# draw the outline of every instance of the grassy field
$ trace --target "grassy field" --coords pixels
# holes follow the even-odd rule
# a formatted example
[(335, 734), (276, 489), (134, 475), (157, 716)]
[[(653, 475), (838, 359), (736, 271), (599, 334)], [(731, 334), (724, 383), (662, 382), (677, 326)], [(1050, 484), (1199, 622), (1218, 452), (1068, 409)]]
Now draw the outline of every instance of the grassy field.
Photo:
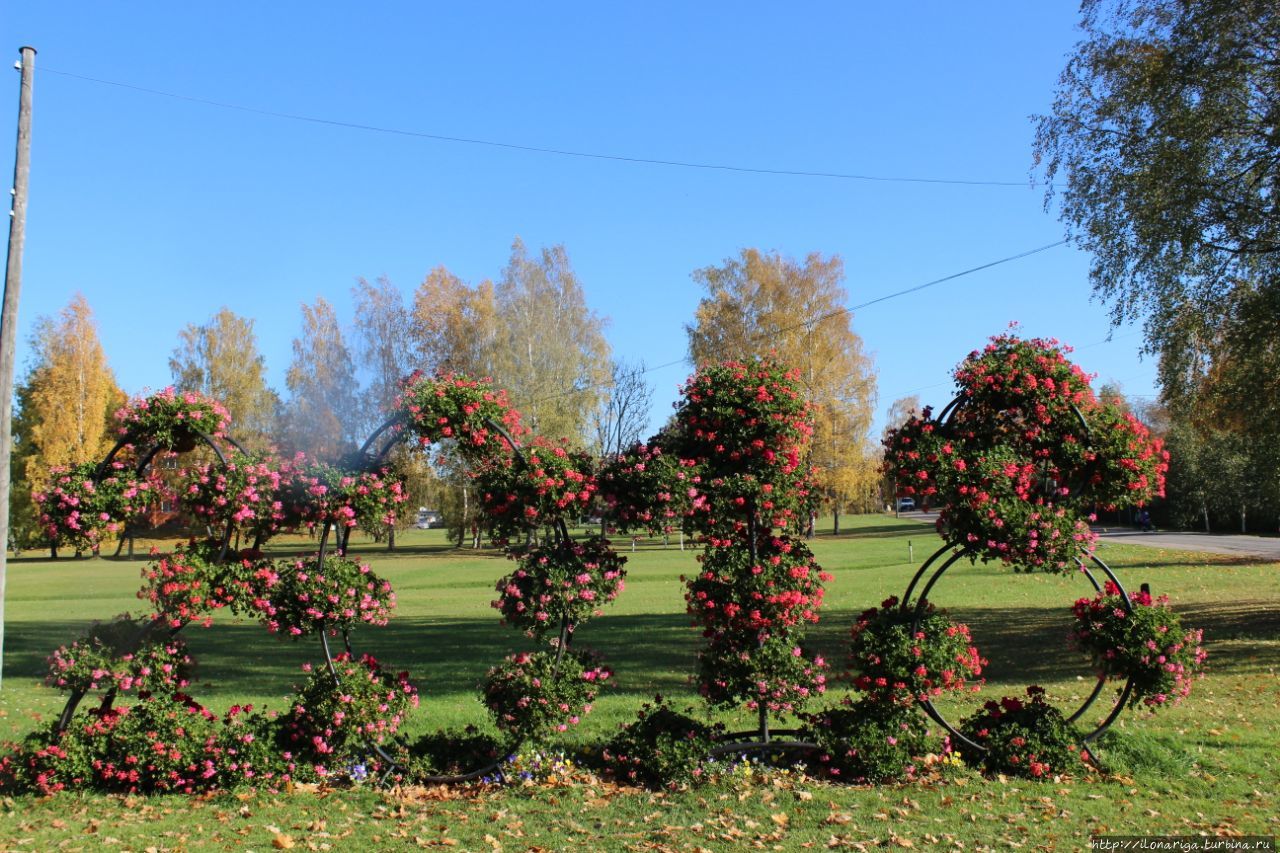
[[(657, 795), (581, 779), (533, 788), (459, 788), (387, 793), (371, 790), (225, 795), (204, 799), (63, 796), (48, 800), (4, 800), (0, 831), (2, 849), (98, 848), (110, 839), (115, 849), (351, 849), (359, 845), (472, 849), (710, 849), (961, 845), (965, 847), (1083, 849), (1091, 833), (1280, 835), (1280, 677), (1280, 565), (1108, 544), (1099, 551), (1132, 589), (1144, 581), (1172, 598), (1188, 624), (1204, 626), (1212, 670), (1185, 704), (1150, 717), (1127, 713), (1099, 751), (1112, 773), (1039, 783), (987, 781), (966, 772), (947, 782), (883, 788), (829, 786), (785, 776), (745, 777), (685, 793)], [(399, 603), (391, 625), (355, 634), (355, 646), (411, 673), (424, 698), (409, 734), (467, 723), (488, 724), (474, 686), (489, 666), (528, 641), (500, 625), (490, 605), (494, 582), (509, 566), (499, 553), (453, 550), (438, 531), (410, 531), (394, 554), (366, 541), (353, 544), (397, 589)], [(955, 720), (986, 698), (1019, 693), (1030, 683), (1043, 684), (1063, 706), (1074, 706), (1093, 684), (1086, 667), (1064, 644), (1071, 601), (1090, 592), (1086, 579), (1014, 574), (1001, 566), (962, 563), (948, 571), (931, 598), (972, 626), (974, 639), (990, 662), (986, 689), (945, 709)], [(575, 643), (599, 650), (616, 671), (616, 684), (563, 747), (602, 740), (656, 692), (694, 700), (687, 681), (700, 639), (683, 612), (681, 574), (695, 570), (694, 551), (646, 541), (629, 557), (627, 589), (605, 615), (580, 629)], [(45, 656), (94, 620), (135, 609), (141, 559), (46, 560), (25, 556), (9, 563), (0, 738), (16, 738), (60, 710), (63, 697), (41, 685)], [(871, 515), (840, 536), (819, 535), (812, 548), (832, 575), (821, 625), (810, 631), (811, 643), (839, 666), (851, 622), (860, 611), (904, 590), (913, 570), (939, 543), (928, 527)], [(187, 637), (200, 668), (195, 696), (216, 710), (245, 701), (281, 708), (303, 662), (319, 659), (318, 643), (278, 641), (255, 623), (221, 619), (210, 629), (188, 628)], [(279, 544), (281, 551), (307, 546), (300, 540)]]

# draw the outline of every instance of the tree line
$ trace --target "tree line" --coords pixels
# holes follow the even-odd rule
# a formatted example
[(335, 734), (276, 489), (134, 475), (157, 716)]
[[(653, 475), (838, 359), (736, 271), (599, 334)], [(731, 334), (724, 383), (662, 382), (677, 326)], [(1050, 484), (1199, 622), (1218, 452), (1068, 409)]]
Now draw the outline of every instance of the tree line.
[[(225, 307), (208, 319), (182, 327), (168, 364), (173, 386), (221, 400), (230, 413), (234, 436), (246, 449), (341, 463), (388, 416), (406, 378), (416, 371), (494, 377), (537, 434), (560, 438), (603, 457), (618, 456), (648, 434), (652, 393), (644, 365), (615, 359), (605, 334), (609, 321), (593, 310), (562, 244), (532, 251), (517, 237), (505, 266), (495, 278), (470, 283), (438, 265), (408, 294), (388, 278), (356, 279), (347, 315), (323, 297), (300, 305), (300, 320), (282, 390), (270, 386), (253, 319)], [(706, 293), (687, 329), (690, 361), (696, 364), (770, 353), (800, 369), (802, 383), (816, 405), (816, 431), (811, 460), (837, 524), (841, 512), (865, 511), (878, 505), (879, 450), (867, 439), (875, 402), (875, 372), (847, 313), (841, 259), (813, 254), (802, 260), (748, 248), (730, 259), (692, 274)], [(50, 468), (100, 460), (118, 438), (113, 414), (128, 400), (108, 364), (88, 302), (79, 294), (57, 315), (37, 321), (29, 366), (15, 394), (12, 529), (18, 545), (40, 544), (30, 494), (48, 485)], [(431, 459), (405, 452), (391, 458), (410, 488), (411, 504), (441, 509), (461, 540), (476, 506), (461, 465), (446, 452)]]
[(1154, 513), (1167, 524), (1198, 528), (1275, 532), (1280, 523), (1280, 206), (1275, 202), (1280, 184), (1280, 84), (1280, 6), (1268, 0), (1086, 0), (1082, 4), (1082, 37), (1061, 75), (1051, 112), (1038, 118), (1035, 154), (1070, 240), (1090, 252), (1094, 294), (1111, 305), (1114, 322), (1143, 321), (1146, 351), (1158, 361), (1161, 400), (1139, 412), (1164, 433), (1171, 460), (1167, 500)]

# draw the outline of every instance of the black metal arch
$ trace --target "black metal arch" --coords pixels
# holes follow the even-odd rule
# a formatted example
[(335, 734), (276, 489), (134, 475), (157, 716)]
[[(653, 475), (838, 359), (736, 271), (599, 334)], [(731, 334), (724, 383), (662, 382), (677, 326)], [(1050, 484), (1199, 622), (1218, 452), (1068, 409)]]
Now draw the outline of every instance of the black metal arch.
[[(125, 654), (135, 653), (154, 633), (162, 628), (167, 628), (171, 637), (176, 636), (184, 626), (171, 627), (166, 617), (160, 615), (140, 627), (121, 652)], [(120, 438), (100, 463), (93, 478), (95, 485), (108, 476), (115, 457), (126, 447), (134, 445), (138, 438), (132, 431)], [(71, 692), (58, 719), (56, 730), (61, 734), (69, 726), (76, 710), (88, 691), (80, 688)], [(159, 453), (172, 449), (162, 444), (153, 442), (146, 446), (135, 468), (135, 476), (141, 476), (151, 464)], [(192, 429), (191, 433), (194, 440), (211, 448), (223, 467), (227, 465), (226, 455), (212, 437), (200, 431)], [(117, 688), (111, 687), (105, 693), (99, 707), (101, 711), (111, 710), (118, 692)], [(232, 526), (228, 525), (224, 533), (219, 552), (219, 561), (224, 560), (231, 538)], [(242, 447), (231, 438), (223, 436), (223, 440), (242, 453)]]
[[(911, 630), (913, 635), (919, 631), (920, 625), (929, 607), (929, 595), (935, 585), (956, 562), (963, 558), (976, 556), (976, 550), (968, 546), (961, 547), (949, 542), (928, 558), (912, 577), (902, 601), (902, 606), (909, 606), (916, 587), (937, 561), (945, 555), (950, 554), (929, 576), (914, 606)], [(1089, 744), (1112, 725), (1122, 712), (1133, 689), (1133, 676), (1126, 681), (1110, 711), (1098, 725), (1081, 738), (1081, 746), (1087, 749)], [(986, 748), (963, 735), (937, 708), (927, 696), (917, 701), (927, 715), (946, 730), (953, 740), (974, 751), (985, 752)], [(1133, 605), (1119, 578), (1110, 567), (1095, 554), (1089, 554), (1090, 562), (1104, 573), (1106, 577), (1117, 589), (1127, 613), (1133, 613)], [(1084, 716), (1101, 694), (1108, 680), (1106, 674), (1099, 674), (1095, 685), (1079, 707), (1067, 717), (1068, 722), (1074, 723)], [(1076, 557), (1076, 563), (1096, 592), (1104, 588), (1082, 557)]]

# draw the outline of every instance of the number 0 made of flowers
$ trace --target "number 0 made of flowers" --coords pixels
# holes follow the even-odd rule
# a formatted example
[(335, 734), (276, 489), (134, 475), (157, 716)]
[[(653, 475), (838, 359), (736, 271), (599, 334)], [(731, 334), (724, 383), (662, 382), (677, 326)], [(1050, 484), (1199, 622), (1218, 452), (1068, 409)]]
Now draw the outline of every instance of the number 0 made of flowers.
[[(1084, 372), (1066, 358), (1066, 350), (1052, 340), (1023, 340), (1009, 334), (994, 337), (984, 349), (971, 353), (954, 373), (959, 395), (936, 419), (927, 408), (886, 437), (886, 468), (895, 478), (898, 494), (915, 496), (917, 504), (938, 509), (937, 529), (945, 544), (924, 562), (909, 584), (899, 609), (910, 616), (911, 635), (921, 638), (933, 608), (929, 597), (936, 583), (960, 559), (998, 561), (1020, 572), (1083, 572), (1100, 599), (1111, 597), (1111, 619), (1136, 625), (1145, 620), (1134, 615), (1151, 604), (1150, 596), (1128, 594), (1116, 575), (1094, 552), (1098, 534), (1091, 529), (1095, 508), (1111, 509), (1142, 505), (1163, 493), (1168, 454), (1142, 423), (1115, 402), (1096, 397)], [(1111, 678), (1125, 681), (1110, 712), (1081, 739), (1085, 746), (1115, 721), (1124, 707), (1154, 695), (1143, 687), (1143, 670), (1164, 666), (1165, 655), (1151, 654), (1147, 662), (1125, 667), (1096, 646), (1098, 632), (1077, 628), (1075, 645), (1093, 656), (1099, 682), (1067, 722), (1081, 720)], [(985, 748), (945, 720), (931, 701), (932, 691), (924, 690), (916, 697), (929, 715), (947, 729), (956, 742), (976, 751)], [(1089, 566), (1106, 576), (1102, 585)]]

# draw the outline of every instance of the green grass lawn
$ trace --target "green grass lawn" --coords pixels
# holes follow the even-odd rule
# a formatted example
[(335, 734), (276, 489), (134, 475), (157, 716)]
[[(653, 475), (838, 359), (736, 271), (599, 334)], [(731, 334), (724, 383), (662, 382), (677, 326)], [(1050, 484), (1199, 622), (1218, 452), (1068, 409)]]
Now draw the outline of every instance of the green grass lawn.
[[(1172, 598), (1187, 624), (1204, 627), (1211, 669), (1186, 703), (1150, 717), (1128, 712), (1099, 751), (1114, 773), (1102, 779), (1083, 776), (1042, 783), (988, 781), (967, 773), (950, 782), (900, 787), (844, 787), (780, 778), (659, 795), (591, 783), (524, 789), (454, 789), (394, 794), (369, 790), (226, 795), (205, 799), (62, 796), (48, 800), (6, 800), (0, 822), (0, 849), (98, 848), (110, 837), (119, 849), (271, 849), (273, 844), (341, 850), (371, 844), (395, 847), (454, 846), (460, 849), (736, 849), (758, 845), (777, 850), (883, 844), (1083, 849), (1091, 832), (1175, 834), (1222, 833), (1280, 834), (1280, 678), (1280, 565), (1108, 544), (1099, 551), (1132, 589), (1144, 581)], [(498, 552), (456, 551), (437, 530), (402, 534), (396, 553), (364, 540), (352, 544), (398, 591), (397, 615), (388, 626), (354, 634), (354, 646), (412, 675), (424, 698), (409, 733), (469, 723), (488, 725), (475, 685), (489, 666), (529, 641), (500, 623), (490, 603), (494, 583), (510, 566)], [(945, 710), (954, 721), (988, 697), (1013, 694), (1036, 682), (1072, 709), (1093, 685), (1084, 661), (1065, 648), (1070, 604), (1092, 590), (1082, 576), (1017, 575), (1004, 567), (955, 564), (930, 597), (972, 628), (975, 641), (990, 662), (983, 694), (948, 703)], [(660, 541), (617, 545), (630, 557), (626, 590), (604, 615), (580, 629), (574, 643), (599, 650), (614, 669), (616, 683), (564, 746), (601, 741), (656, 692), (695, 702), (688, 681), (700, 639), (683, 611), (681, 575), (696, 570), (695, 553)], [(25, 556), (9, 563), (0, 737), (15, 739), (60, 710), (63, 697), (42, 685), (45, 656), (95, 620), (143, 607), (135, 597), (143, 559), (48, 560)], [(903, 592), (914, 570), (939, 544), (929, 528), (881, 515), (858, 519), (840, 536), (820, 535), (811, 546), (833, 578), (812, 644), (839, 668), (852, 619), (864, 609)], [(184, 632), (199, 666), (195, 696), (217, 711), (244, 701), (281, 708), (305, 661), (319, 660), (318, 641), (279, 641), (255, 623), (221, 618), (210, 628)], [(282, 551), (307, 547), (301, 539), (276, 546)], [(828, 697), (833, 702), (846, 691), (839, 683)], [(734, 726), (752, 727), (745, 712)]]

